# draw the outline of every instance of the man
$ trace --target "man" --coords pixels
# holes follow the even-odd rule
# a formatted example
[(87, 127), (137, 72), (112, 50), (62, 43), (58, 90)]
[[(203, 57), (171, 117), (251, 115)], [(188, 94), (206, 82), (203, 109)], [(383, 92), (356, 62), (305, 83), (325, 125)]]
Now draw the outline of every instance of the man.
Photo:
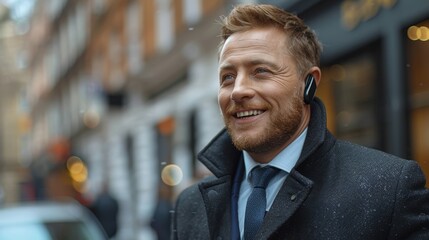
[(103, 183), (102, 190), (98, 195), (95, 200), (90, 207), (90, 209), (98, 220), (105, 231), (109, 239), (113, 239), (117, 235), (118, 225), (119, 203), (109, 192), (107, 183)]
[(321, 47), (314, 33), (296, 16), (270, 5), (242, 5), (234, 8), (228, 17), (222, 20), (222, 40), (219, 51), (219, 87), (218, 100), (226, 127), (199, 153), (199, 159), (215, 175), (187, 189), (178, 197), (173, 224), (173, 239), (300, 239), (309, 240), (344, 239), (348, 240), (363, 239), (429, 239), (429, 191), (424, 187), (425, 179), (416, 162), (398, 158), (388, 154), (336, 139), (327, 131), (325, 110), (321, 100), (312, 97), (321, 78), (319, 63)]

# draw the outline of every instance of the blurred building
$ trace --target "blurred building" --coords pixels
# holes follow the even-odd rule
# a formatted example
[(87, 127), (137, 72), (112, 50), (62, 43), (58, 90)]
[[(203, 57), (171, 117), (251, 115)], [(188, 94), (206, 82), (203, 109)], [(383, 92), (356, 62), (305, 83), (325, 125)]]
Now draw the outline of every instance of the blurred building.
[(20, 200), (19, 191), (20, 178), (24, 174), (22, 164), (23, 164), (21, 156), (22, 139), (29, 132), (30, 120), (27, 114), (25, 102), (21, 101), (24, 99), (21, 93), (21, 89), (25, 86), (26, 73), (22, 71), (22, 55), (21, 47), (24, 40), (22, 35), (17, 34), (19, 26), (11, 20), (11, 12), (8, 7), (0, 3), (0, 99), (0, 204), (4, 202), (12, 202)]
[[(21, 193), (20, 200), (36, 200), (67, 196), (76, 198), (88, 205), (106, 183), (110, 192), (120, 203), (120, 222), (118, 239), (155, 239), (150, 222), (159, 197), (167, 197), (172, 202), (184, 187), (208, 174), (195, 158), (196, 154), (223, 126), (217, 103), (217, 49), (219, 29), (216, 21), (238, 2), (259, 2), (252, 1), (211, 0), (38, 0), (35, 7), (29, 31), (26, 35), (25, 48), (28, 59), (28, 83), (17, 104), (23, 102), (30, 120), (24, 121), (22, 135), (19, 139), (19, 153), (14, 161), (30, 168), (15, 183)], [(385, 0), (381, 1), (353, 0), (322, 1), (318, 0), (266, 0), (261, 2), (272, 3), (296, 13), (315, 29), (324, 46), (322, 62), (323, 78), (317, 93), (327, 104), (329, 127), (338, 137), (380, 149), (404, 157), (417, 159), (429, 176), (429, 124), (429, 75), (426, 58), (428, 51), (429, 2), (424, 0)]]
[(23, 149), (23, 159), (30, 165), (28, 177), (35, 194), (23, 200), (37, 200), (67, 196), (78, 199), (85, 204), (89, 204), (106, 183), (110, 192), (120, 203), (118, 239), (151, 239), (155, 236), (149, 224), (161, 193), (172, 203), (177, 193), (195, 179), (205, 175), (204, 168), (196, 163), (195, 154), (222, 126), (217, 104), (217, 63), (218, 26), (215, 21), (226, 12), (225, 6), (231, 5), (231, 1), (181, 0), (133, 0), (121, 1), (95, 0), (57, 1), (41, 0), (36, 4), (25, 46), (29, 61), (30, 78), (26, 93), (32, 125)]

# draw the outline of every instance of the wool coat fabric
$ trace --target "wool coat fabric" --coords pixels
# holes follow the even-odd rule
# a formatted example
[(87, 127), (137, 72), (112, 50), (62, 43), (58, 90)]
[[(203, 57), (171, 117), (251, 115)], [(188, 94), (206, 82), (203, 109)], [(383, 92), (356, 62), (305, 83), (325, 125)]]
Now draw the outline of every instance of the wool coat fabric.
[[(429, 192), (425, 187), (425, 178), (416, 161), (402, 159), (379, 151), (339, 140), (332, 136), (326, 128), (326, 116), (324, 106), (318, 98), (311, 104), (311, 116), (306, 139), (301, 155), (296, 166), (287, 177), (271, 208), (267, 213), (255, 239), (352, 240), (378, 240), (429, 239)], [(227, 132), (223, 129), (198, 155), (199, 160), (212, 172), (212, 176), (184, 190), (177, 199), (172, 227), (172, 239), (184, 240), (205, 239), (231, 239), (231, 196), (232, 182), (238, 161), (242, 161), (242, 153), (235, 148)]]

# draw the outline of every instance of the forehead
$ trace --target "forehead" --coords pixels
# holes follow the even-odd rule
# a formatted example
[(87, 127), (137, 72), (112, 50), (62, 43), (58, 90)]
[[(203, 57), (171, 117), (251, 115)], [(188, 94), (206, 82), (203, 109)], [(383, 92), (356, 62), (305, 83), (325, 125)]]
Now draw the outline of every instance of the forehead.
[(278, 51), (281, 49), (285, 50), (286, 38), (286, 34), (281, 30), (277, 28), (271, 27), (265, 28), (257, 28), (232, 34), (225, 42), (219, 56), (221, 61), (227, 57), (233, 55), (242, 54), (250, 52), (253, 52), (257, 54), (266, 53), (280, 53), (284, 55), (285, 51)]

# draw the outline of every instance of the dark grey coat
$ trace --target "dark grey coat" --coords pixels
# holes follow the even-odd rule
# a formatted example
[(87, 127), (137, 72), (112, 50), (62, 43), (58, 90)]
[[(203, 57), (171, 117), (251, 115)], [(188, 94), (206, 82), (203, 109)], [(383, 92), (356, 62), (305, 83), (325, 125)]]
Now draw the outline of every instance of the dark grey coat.
[[(336, 139), (326, 130), (326, 116), (323, 104), (317, 98), (312, 104), (311, 118), (306, 139), (302, 153), (295, 169), (291, 171), (265, 218), (262, 226), (257, 235), (257, 239), (273, 239), (334, 240), (429, 239), (429, 192), (425, 187), (425, 178), (415, 161), (406, 160), (378, 151)], [(231, 239), (231, 187), (237, 161), (241, 159), (241, 152), (235, 149), (228, 135), (224, 129), (199, 153), (199, 160), (207, 166), (214, 176), (188, 188), (182, 192), (177, 201), (173, 218), (173, 239), (185, 240), (202, 239)]]

